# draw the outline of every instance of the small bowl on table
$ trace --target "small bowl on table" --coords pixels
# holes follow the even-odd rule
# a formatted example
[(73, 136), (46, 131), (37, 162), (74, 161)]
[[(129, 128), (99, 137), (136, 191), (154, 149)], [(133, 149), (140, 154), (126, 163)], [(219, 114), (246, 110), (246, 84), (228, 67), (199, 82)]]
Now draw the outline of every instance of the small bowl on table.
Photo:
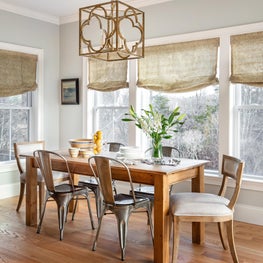
[(74, 147), (72, 147), (68, 149), (70, 156), (74, 158), (78, 157), (79, 153), (79, 150), (81, 149)]
[(69, 140), (69, 142), (71, 146), (72, 147), (82, 149), (89, 149), (93, 148), (94, 142), (93, 144), (93, 139), (88, 139), (82, 138), (84, 139), (73, 139)]

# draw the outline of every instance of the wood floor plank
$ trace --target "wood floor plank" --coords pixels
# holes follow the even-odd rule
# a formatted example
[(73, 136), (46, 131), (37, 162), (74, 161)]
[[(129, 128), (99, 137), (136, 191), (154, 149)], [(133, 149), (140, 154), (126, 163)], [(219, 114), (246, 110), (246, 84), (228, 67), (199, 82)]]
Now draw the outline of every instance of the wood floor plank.
[[(115, 217), (112, 215), (108, 215), (104, 218), (100, 236), (98, 242), (96, 251), (91, 250), (96, 231), (91, 229), (86, 202), (80, 201), (80, 207), (73, 222), (69, 216), (65, 228), (63, 241), (59, 241), (59, 236), (56, 205), (54, 202), (49, 202), (43, 224), (41, 234), (36, 234), (36, 227), (25, 226), (25, 210), (23, 206), (18, 214), (16, 211), (17, 197), (0, 200), (0, 262), (17, 263), (15, 262), (36, 263), (44, 263), (48, 262), (57, 263), (70, 263), (74, 262), (79, 263), (87, 262), (98, 263), (106, 262), (113, 263), (120, 262), (120, 252)], [(217, 224), (206, 224), (206, 242), (202, 246), (191, 243), (191, 224), (184, 223), (182, 229), (181, 234), (178, 263), (227, 263), (232, 262), (230, 253), (222, 248), (217, 230)], [(137, 213), (131, 216), (129, 225), (126, 252), (126, 262), (133, 263), (148, 263), (153, 262), (153, 247), (145, 213)], [(234, 224), (236, 247), (240, 263), (263, 263), (263, 226), (259, 226), (240, 222), (235, 222)], [(96, 219), (95, 210), (95, 201), (93, 197), (91, 200), (94, 219)]]

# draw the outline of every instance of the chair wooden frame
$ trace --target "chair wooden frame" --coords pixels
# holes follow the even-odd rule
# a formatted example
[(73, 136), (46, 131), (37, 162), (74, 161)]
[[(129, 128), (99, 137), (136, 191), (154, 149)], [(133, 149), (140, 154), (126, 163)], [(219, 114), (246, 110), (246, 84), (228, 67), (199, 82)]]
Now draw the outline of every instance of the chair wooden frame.
[[(222, 167), (221, 172), (223, 177), (221, 186), (218, 195), (205, 193), (175, 193), (170, 196), (170, 207), (169, 211), (171, 222), (173, 225), (173, 245), (172, 262), (176, 263), (177, 261), (179, 245), (180, 222), (214, 222), (218, 223), (219, 234), (223, 248), (227, 249), (229, 245), (233, 263), (239, 263), (235, 246), (233, 228), (233, 220), (234, 208), (240, 191), (243, 171), (244, 167), (244, 162), (234, 157), (226, 155), (223, 155)], [(232, 195), (228, 200), (225, 196), (229, 178), (235, 182), (235, 184)], [(225, 239), (226, 233), (227, 231), (228, 246)]]
[[(22, 164), (21, 161), (20, 155), (24, 153), (32, 152), (38, 149), (44, 149), (45, 147), (45, 142), (43, 141), (34, 141), (32, 142), (18, 142), (14, 143), (14, 153), (17, 165), (20, 175), (20, 189), (19, 198), (17, 206), (16, 211), (19, 212), (24, 196), (25, 189), (26, 185), (26, 173)], [(37, 178), (37, 184), (39, 188), (39, 210), (41, 215), (42, 206), (44, 198), (45, 192), (45, 185), (43, 177), (42, 177), (40, 172), (39, 171)]]

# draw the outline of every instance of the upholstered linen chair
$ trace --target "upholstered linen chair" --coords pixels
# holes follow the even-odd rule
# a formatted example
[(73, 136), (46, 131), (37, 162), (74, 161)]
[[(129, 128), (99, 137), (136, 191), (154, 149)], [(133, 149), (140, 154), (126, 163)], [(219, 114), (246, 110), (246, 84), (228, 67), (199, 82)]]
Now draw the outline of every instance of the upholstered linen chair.
[[(178, 251), (179, 247), (179, 235), (181, 222), (217, 222), (221, 241), (224, 249), (228, 248), (225, 238), (225, 229), (226, 231), (231, 254), (234, 263), (239, 263), (235, 247), (233, 228), (233, 219), (234, 209), (240, 190), (244, 163), (240, 160), (231, 156), (223, 155), (222, 166), (221, 172), (223, 177), (222, 180), (222, 184), (218, 194), (202, 193), (195, 193), (191, 192), (183, 193), (175, 193), (170, 196), (170, 207), (169, 211), (172, 224), (173, 222), (173, 246), (172, 261), (173, 263), (177, 262)], [(234, 183), (232, 194), (230, 198), (226, 198), (225, 195), (227, 188), (229, 179), (231, 179)]]
[[(17, 206), (16, 211), (19, 212), (24, 196), (25, 189), (26, 185), (26, 170), (25, 172), (24, 167), (22, 164), (22, 159), (23, 159), (20, 155), (27, 153), (32, 153), (36, 150), (41, 150), (45, 148), (45, 142), (43, 141), (34, 141), (30, 142), (18, 142), (14, 143), (14, 152), (17, 165), (20, 175), (20, 191), (19, 198)], [(45, 193), (45, 185), (44, 180), (39, 170), (38, 169), (37, 176), (37, 183), (39, 190), (39, 213), (41, 216), (41, 212)], [(61, 173), (56, 173), (55, 176), (55, 181), (58, 182), (64, 181), (69, 179), (68, 178), (66, 174)]]
[[(86, 180), (79, 180), (78, 186), (84, 186), (91, 190), (94, 194), (95, 198), (96, 208), (97, 217), (99, 218), (101, 209), (101, 201), (99, 188), (96, 179), (93, 177), (91, 177)], [(117, 142), (108, 142), (107, 145), (109, 145), (109, 151), (112, 152), (118, 152), (120, 148), (120, 146), (124, 146), (124, 144)], [(116, 190), (115, 182), (113, 185), (116, 194), (117, 193)]]
[[(147, 198), (136, 198), (134, 192), (133, 184), (132, 180), (128, 166), (121, 161), (111, 158), (103, 156), (91, 156), (88, 161), (92, 171), (98, 183), (102, 196), (103, 204), (101, 216), (99, 218), (99, 223), (95, 239), (93, 245), (93, 251), (97, 250), (96, 249), (97, 243), (102, 223), (102, 219), (106, 214), (108, 210), (115, 214), (117, 221), (118, 226), (119, 242), (121, 250), (121, 259), (124, 261), (125, 257), (126, 239), (127, 235), (128, 223), (131, 213), (135, 211), (140, 208), (145, 208), (147, 213), (150, 220), (150, 227), (152, 238), (153, 240), (153, 229), (151, 215), (151, 209), (150, 200)], [(123, 168), (119, 171), (124, 175), (122, 176), (127, 176), (127, 180), (130, 185), (131, 194), (127, 194), (121, 193), (116, 194), (113, 189), (113, 185), (112, 174), (111, 169), (114, 164), (114, 169)]]
[[(56, 201), (57, 205), (60, 236), (60, 240), (64, 239), (63, 238), (64, 225), (67, 219), (68, 207), (70, 201), (81, 195), (85, 197), (87, 201), (90, 218), (92, 229), (94, 229), (93, 219), (90, 204), (88, 191), (86, 187), (77, 186), (73, 184), (73, 182), (69, 168), (67, 160), (61, 155), (55, 152), (44, 150), (36, 150), (33, 154), (36, 161), (40, 169), (42, 175), (44, 179), (46, 187), (46, 195), (42, 212), (37, 230), (37, 233), (40, 233), (41, 228), (45, 212), (46, 206), (47, 201), (51, 198)], [(54, 174), (52, 167), (51, 157), (58, 158), (61, 160), (62, 164), (66, 167), (69, 179), (69, 183), (63, 183), (55, 185), (53, 176)]]

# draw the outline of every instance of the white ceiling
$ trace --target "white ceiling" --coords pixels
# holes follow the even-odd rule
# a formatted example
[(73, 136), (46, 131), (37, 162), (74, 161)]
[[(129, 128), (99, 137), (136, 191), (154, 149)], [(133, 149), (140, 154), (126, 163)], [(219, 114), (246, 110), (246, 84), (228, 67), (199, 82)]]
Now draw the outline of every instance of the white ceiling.
[[(0, 0), (0, 9), (28, 16), (34, 17), (33, 13), (34, 14), (39, 16), (34, 18), (44, 19), (44, 17), (49, 18), (51, 20), (58, 21), (66, 17), (72, 16), (77, 14), (80, 7), (90, 6), (91, 5), (105, 2), (109, 2), (111, 0), (104, 0), (106, 1), (100, 0)], [(138, 8), (144, 6), (165, 2), (172, 0), (121, 0), (121, 1)]]

